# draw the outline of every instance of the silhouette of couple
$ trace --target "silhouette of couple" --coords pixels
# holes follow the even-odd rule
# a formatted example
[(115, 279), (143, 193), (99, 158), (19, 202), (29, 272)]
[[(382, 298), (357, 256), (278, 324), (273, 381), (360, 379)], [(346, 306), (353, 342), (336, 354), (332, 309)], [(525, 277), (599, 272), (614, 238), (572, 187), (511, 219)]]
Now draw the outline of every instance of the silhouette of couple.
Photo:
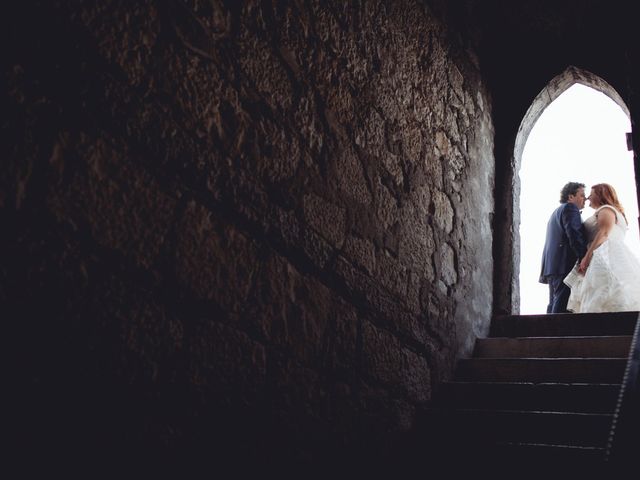
[[(640, 310), (640, 262), (623, 241), (628, 227), (628, 222), (613, 186), (603, 183), (592, 186), (589, 197), (585, 197), (585, 184), (570, 181), (561, 190), (560, 205), (552, 214), (548, 222), (539, 281), (549, 285), (549, 301), (546, 313), (570, 313), (629, 311)], [(580, 214), (587, 198), (595, 212), (583, 224)]]

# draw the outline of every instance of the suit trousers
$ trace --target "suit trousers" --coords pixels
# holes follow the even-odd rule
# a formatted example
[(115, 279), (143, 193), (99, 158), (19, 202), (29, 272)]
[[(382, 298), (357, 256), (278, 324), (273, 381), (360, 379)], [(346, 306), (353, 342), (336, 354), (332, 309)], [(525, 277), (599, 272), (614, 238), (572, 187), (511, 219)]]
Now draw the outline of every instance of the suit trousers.
[(571, 292), (571, 288), (562, 282), (567, 275), (555, 276), (548, 276), (549, 296), (549, 303), (547, 307), (547, 313), (570, 313), (567, 309), (568, 300)]

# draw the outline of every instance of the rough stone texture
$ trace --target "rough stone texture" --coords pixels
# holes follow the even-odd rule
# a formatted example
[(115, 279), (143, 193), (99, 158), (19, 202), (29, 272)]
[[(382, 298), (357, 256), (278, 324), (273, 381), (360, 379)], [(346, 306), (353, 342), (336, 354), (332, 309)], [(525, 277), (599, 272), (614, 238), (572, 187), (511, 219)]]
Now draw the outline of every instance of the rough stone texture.
[(420, 402), (430, 398), (429, 381), (422, 381), (429, 378), (429, 365), (425, 359), (405, 347), (393, 336), (365, 323), (363, 327), (363, 368), (364, 374), (382, 384), (401, 389), (404, 396), (408, 396), (410, 400)]
[[(23, 451), (51, 451), (53, 457), (68, 447), (89, 461), (123, 460), (143, 450), (158, 459), (186, 458), (195, 464), (268, 466), (282, 462), (299, 465), (363, 458), (387, 459), (395, 441), (414, 429), (436, 383), (450, 377), (456, 356), (468, 353), (476, 336), (488, 330), (492, 300), (492, 193), (494, 180), (492, 102), (479, 71), (477, 58), (452, 24), (447, 26), (441, 2), (235, 2), (180, 0), (24, 3), (6, 27), (16, 48), (2, 60), (3, 133), (0, 199), (3, 227), (0, 299), (10, 306), (13, 364), (24, 366), (14, 377), (29, 400), (14, 426), (28, 425), (16, 443)], [(49, 415), (62, 404), (58, 420)], [(66, 432), (57, 443), (54, 431)]]

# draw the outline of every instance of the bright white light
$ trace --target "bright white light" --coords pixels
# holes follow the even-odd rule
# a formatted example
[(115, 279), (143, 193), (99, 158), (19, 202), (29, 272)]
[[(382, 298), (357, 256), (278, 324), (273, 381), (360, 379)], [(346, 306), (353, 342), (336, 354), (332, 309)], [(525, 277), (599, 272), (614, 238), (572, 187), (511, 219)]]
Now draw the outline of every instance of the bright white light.
[[(520, 314), (545, 313), (548, 300), (548, 285), (538, 283), (547, 222), (550, 215), (559, 204), (560, 189), (569, 181), (582, 182), (588, 187), (584, 190), (588, 197), (591, 185), (599, 183), (610, 183), (616, 190), (630, 225), (625, 240), (640, 258), (640, 237), (638, 229), (638, 210), (633, 163), (633, 153), (627, 150), (625, 133), (631, 131), (630, 121), (621, 108), (607, 96), (593, 89), (580, 84), (574, 84), (545, 109), (531, 131), (523, 151), (520, 171), (521, 191), (520, 201), (521, 217), (520, 233), (521, 245), (520, 279)], [(594, 212), (587, 206), (582, 213), (583, 221)]]

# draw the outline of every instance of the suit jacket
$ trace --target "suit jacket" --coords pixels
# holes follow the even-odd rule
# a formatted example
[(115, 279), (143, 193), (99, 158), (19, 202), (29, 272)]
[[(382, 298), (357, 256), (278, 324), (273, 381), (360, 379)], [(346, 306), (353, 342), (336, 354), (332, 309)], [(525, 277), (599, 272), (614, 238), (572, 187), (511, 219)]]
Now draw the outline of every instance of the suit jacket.
[(539, 281), (547, 284), (551, 276), (566, 276), (577, 262), (586, 254), (587, 246), (586, 237), (580, 216), (580, 212), (577, 206), (572, 203), (563, 203), (555, 210), (548, 221), (545, 244), (542, 259), (541, 273)]

